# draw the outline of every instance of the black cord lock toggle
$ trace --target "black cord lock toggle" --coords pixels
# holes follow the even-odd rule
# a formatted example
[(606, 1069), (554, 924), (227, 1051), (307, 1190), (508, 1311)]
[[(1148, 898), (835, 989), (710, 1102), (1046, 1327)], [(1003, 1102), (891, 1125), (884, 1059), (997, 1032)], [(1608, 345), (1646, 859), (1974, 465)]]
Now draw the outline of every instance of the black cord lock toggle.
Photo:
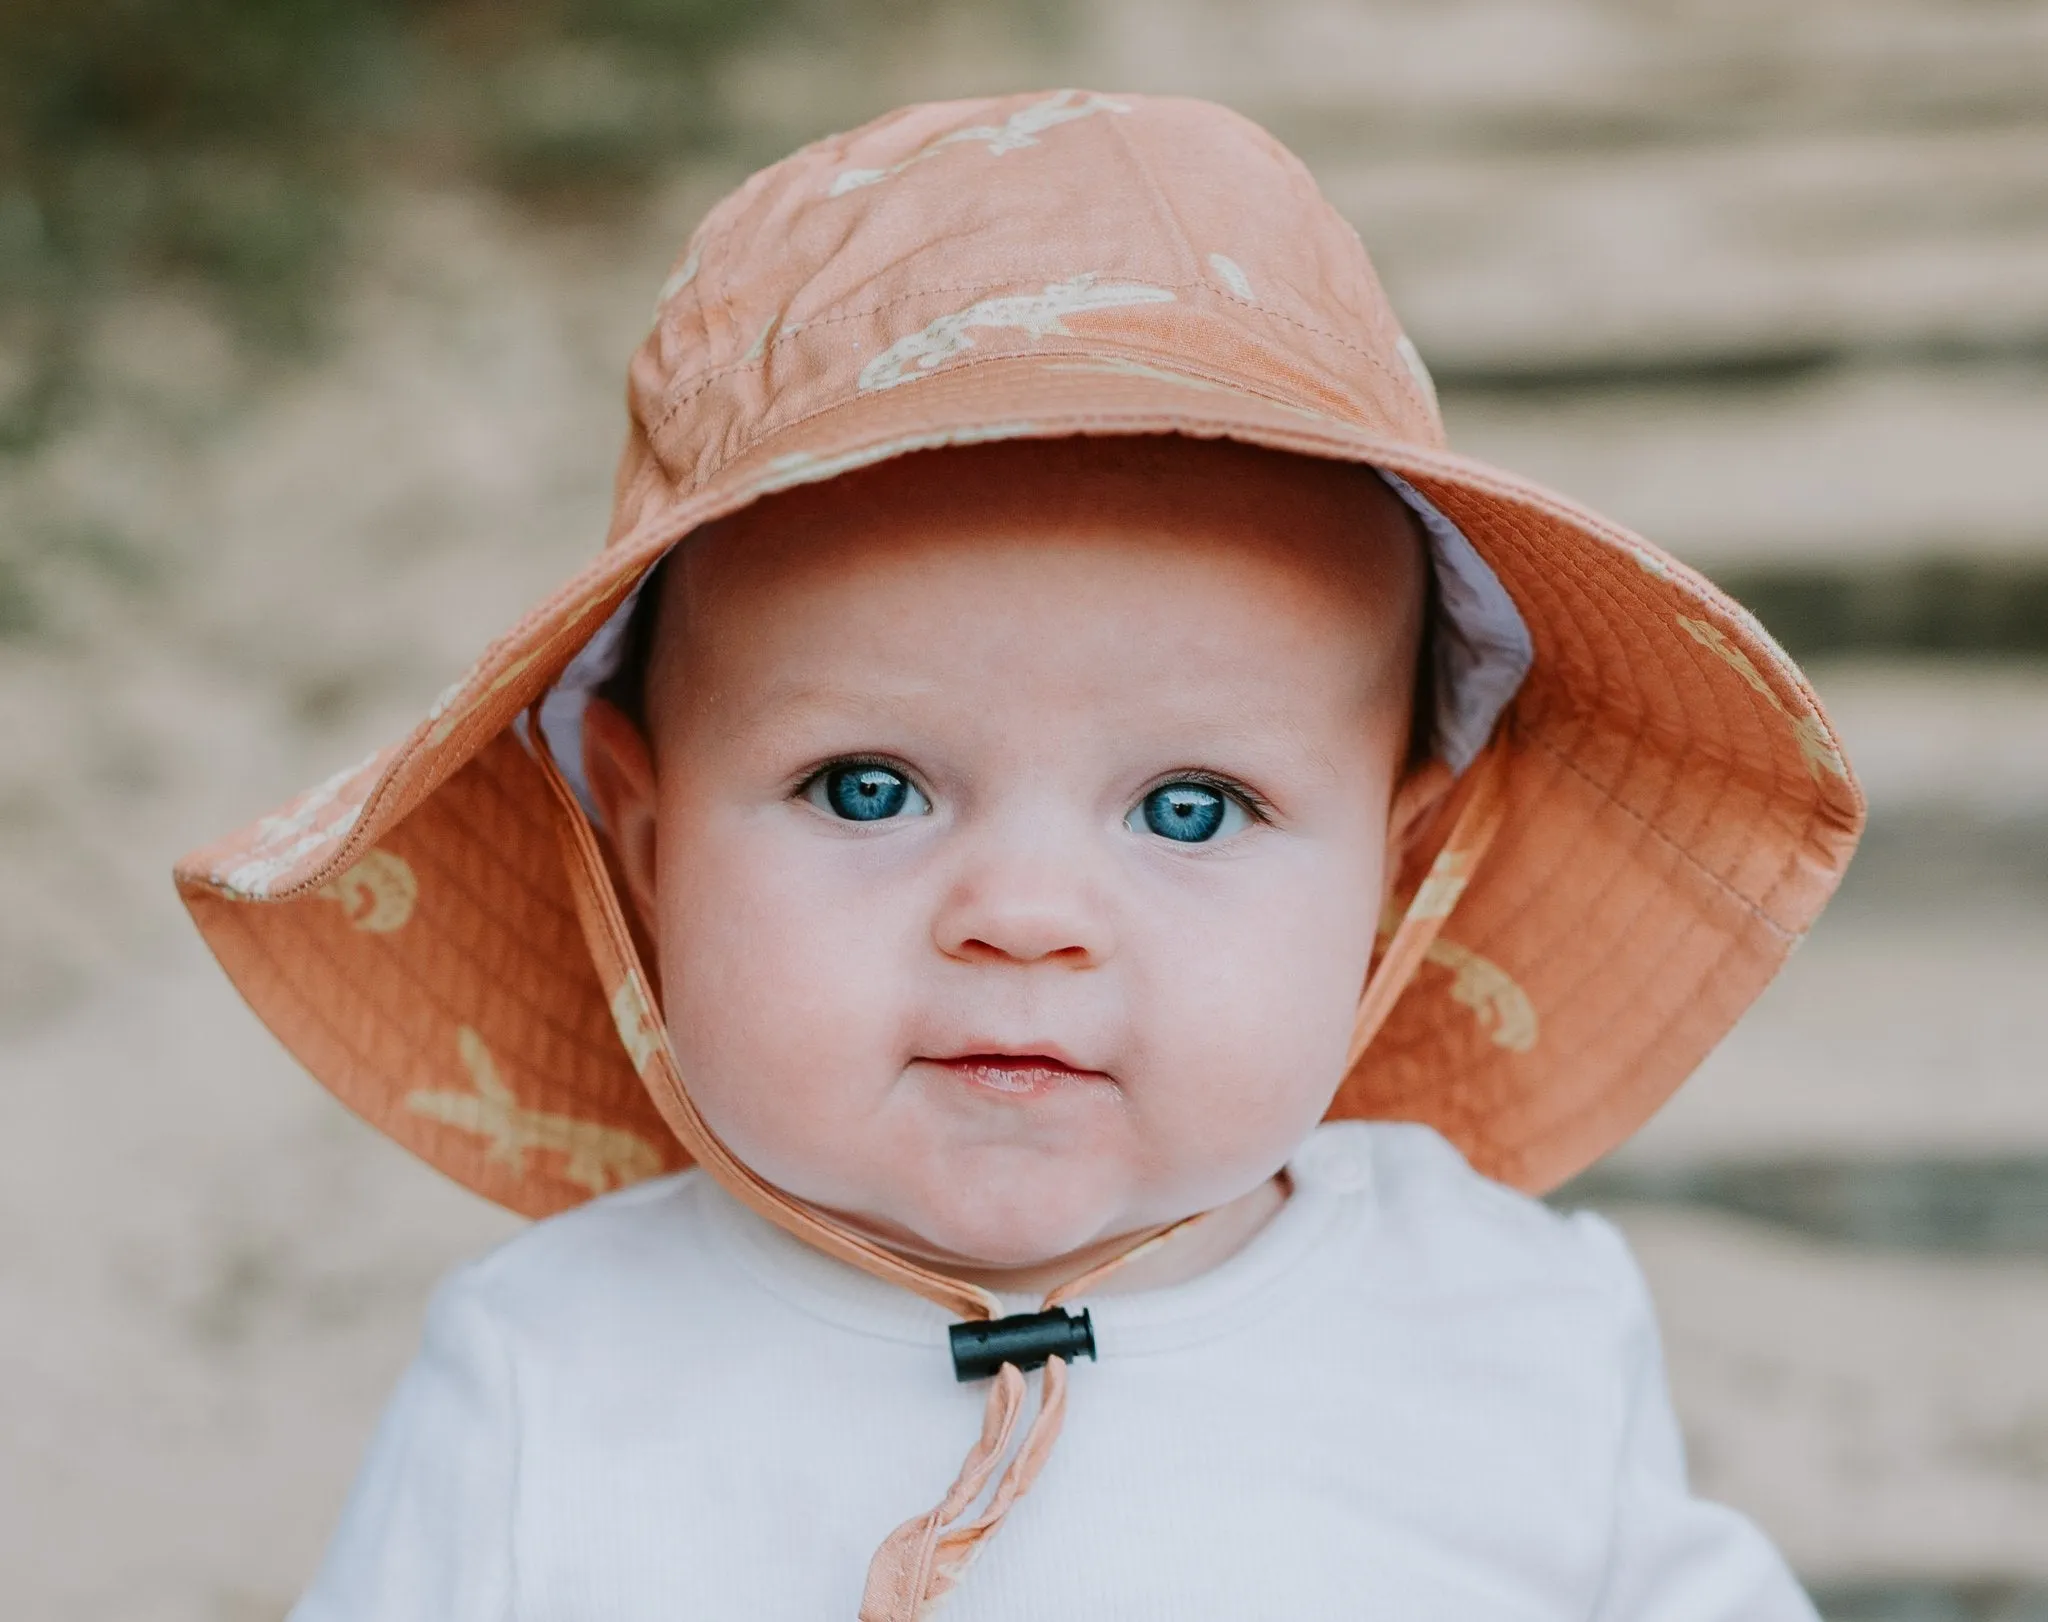
[(966, 1382), (991, 1377), (1007, 1362), (1026, 1372), (1057, 1356), (1069, 1362), (1081, 1354), (1095, 1361), (1096, 1352), (1090, 1315), (1085, 1308), (1076, 1316), (1058, 1308), (988, 1320), (956, 1323), (948, 1329), (957, 1381)]

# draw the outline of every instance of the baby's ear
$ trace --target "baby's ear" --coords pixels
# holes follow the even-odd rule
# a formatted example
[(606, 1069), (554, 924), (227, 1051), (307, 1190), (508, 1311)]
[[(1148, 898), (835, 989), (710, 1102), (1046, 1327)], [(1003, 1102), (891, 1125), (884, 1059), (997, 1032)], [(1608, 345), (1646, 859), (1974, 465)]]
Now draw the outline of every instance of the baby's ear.
[(1388, 894), (1395, 892), (1423, 835), (1433, 826), (1436, 812), (1442, 808), (1457, 780), (1452, 770), (1443, 760), (1431, 758), (1409, 769), (1395, 788), (1390, 802), (1387, 825), (1387, 846), (1383, 885)]
[(622, 712), (604, 699), (589, 699), (582, 724), (583, 772), (626, 900), (643, 931), (651, 930), (655, 917), (655, 892), (657, 815), (656, 774), (646, 735)]

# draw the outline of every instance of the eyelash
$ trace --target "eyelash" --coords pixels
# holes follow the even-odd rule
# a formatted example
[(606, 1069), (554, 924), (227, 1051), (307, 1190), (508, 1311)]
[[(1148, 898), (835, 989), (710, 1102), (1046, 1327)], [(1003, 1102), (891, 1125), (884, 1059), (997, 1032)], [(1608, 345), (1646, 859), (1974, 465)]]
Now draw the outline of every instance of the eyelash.
[(882, 769), (898, 774), (929, 797), (929, 793), (916, 775), (904, 762), (891, 757), (875, 754), (856, 754), (832, 757), (805, 771), (789, 790), (789, 798), (800, 799), (819, 781), (835, 770), (865, 768)]
[(1239, 781), (1215, 772), (1194, 768), (1174, 771), (1160, 775), (1140, 791), (1136, 803), (1142, 804), (1146, 796), (1170, 784), (1183, 782), (1196, 784), (1236, 801), (1253, 821), (1260, 824), (1271, 824), (1274, 815), (1272, 804), (1256, 791)]

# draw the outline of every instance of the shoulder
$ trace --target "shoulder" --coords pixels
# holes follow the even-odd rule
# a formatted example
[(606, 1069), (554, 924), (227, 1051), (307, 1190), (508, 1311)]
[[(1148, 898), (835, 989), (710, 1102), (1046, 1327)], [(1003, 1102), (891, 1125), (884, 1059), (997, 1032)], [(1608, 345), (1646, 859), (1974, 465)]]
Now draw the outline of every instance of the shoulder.
[(1457, 1293), (1537, 1290), (1595, 1297), (1616, 1310), (1633, 1314), (1644, 1300), (1641, 1280), (1625, 1242), (1609, 1222), (1589, 1212), (1566, 1213), (1479, 1174), (1443, 1135), (1423, 1124), (1385, 1121), (1349, 1121), (1322, 1126), (1304, 1152), (1308, 1164), (1345, 1163), (1359, 1195), (1353, 1241), (1369, 1252), (1370, 1271), (1380, 1277)]
[(711, 1215), (701, 1174), (691, 1171), (647, 1181), (538, 1222), (442, 1281), (432, 1312), (441, 1320), (486, 1321), (516, 1338), (537, 1334), (553, 1341), (583, 1325), (596, 1334), (616, 1333), (633, 1316), (670, 1313), (681, 1300), (701, 1302), (716, 1291), (720, 1270), (711, 1242)]

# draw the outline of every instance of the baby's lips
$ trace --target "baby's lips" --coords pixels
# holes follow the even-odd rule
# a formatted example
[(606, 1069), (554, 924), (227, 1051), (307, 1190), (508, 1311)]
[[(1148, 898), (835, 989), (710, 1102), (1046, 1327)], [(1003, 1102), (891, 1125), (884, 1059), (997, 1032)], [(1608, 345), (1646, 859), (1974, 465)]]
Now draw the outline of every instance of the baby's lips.
[(1009, 1052), (974, 1051), (943, 1058), (929, 1058), (924, 1061), (950, 1073), (964, 1083), (1006, 1095), (1022, 1097), (1048, 1095), (1094, 1084), (1113, 1085), (1113, 1079), (1104, 1072), (1068, 1063), (1063, 1057), (1043, 1051)]
[(1033, 1063), (1084, 1074), (1104, 1074), (1075, 1049), (1056, 1040), (1033, 1037), (1009, 1040), (977, 1034), (955, 1044), (947, 1043), (917, 1057), (929, 1062), (948, 1065), (974, 1061), (997, 1063)]

